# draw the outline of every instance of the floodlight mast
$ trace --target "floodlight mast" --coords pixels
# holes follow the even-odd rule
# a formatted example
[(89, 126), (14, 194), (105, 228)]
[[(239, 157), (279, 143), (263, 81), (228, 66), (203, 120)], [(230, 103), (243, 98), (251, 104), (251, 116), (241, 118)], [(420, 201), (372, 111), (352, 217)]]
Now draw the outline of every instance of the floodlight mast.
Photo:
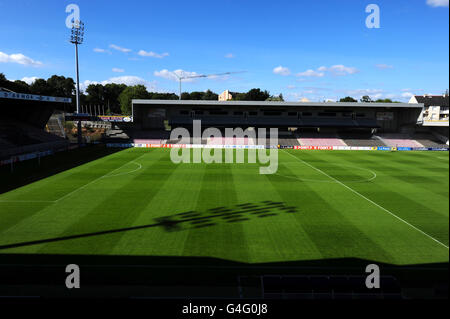
[[(75, 48), (76, 70), (76, 110), (77, 114), (80, 114), (80, 97), (79, 78), (79, 74), (78, 51), (78, 45), (83, 43), (84, 39), (84, 23), (76, 19), (72, 25), (70, 40), (71, 43), (75, 44)], [(81, 120), (78, 121), (77, 130), (78, 144), (81, 145), (82, 143), (82, 137)]]
[(181, 84), (182, 80), (186, 79), (201, 78), (205, 78), (213, 76), (228, 75), (230, 74), (243, 73), (247, 71), (238, 71), (236, 72), (229, 72), (214, 74), (206, 74), (208, 75), (203, 74), (190, 76), (180, 76), (174, 72), (172, 73), (178, 78), (179, 82), (179, 100), (181, 100), (181, 92), (182, 94)]

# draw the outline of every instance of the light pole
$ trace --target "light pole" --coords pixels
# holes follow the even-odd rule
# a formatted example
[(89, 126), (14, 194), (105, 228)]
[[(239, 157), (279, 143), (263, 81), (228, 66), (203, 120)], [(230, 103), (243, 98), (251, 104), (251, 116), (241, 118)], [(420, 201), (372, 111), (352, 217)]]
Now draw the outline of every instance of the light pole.
[[(78, 52), (78, 45), (83, 43), (84, 37), (84, 23), (76, 19), (72, 25), (70, 40), (71, 43), (75, 44), (76, 71), (76, 109), (77, 115), (80, 114), (80, 99), (79, 76)], [(78, 144), (81, 145), (82, 143), (82, 135), (81, 122), (82, 121), (78, 120), (77, 129), (78, 140)]]
[(187, 76), (180, 75), (180, 76), (174, 72), (172, 73), (178, 78), (179, 82), (179, 100), (181, 100), (181, 84), (182, 80), (188, 79), (199, 78), (205, 78), (214, 76), (227, 75), (231, 74), (242, 73), (247, 72), (245, 71), (239, 71), (237, 72), (228, 72), (215, 74), (211, 74), (203, 75), (204, 74), (199, 75)]

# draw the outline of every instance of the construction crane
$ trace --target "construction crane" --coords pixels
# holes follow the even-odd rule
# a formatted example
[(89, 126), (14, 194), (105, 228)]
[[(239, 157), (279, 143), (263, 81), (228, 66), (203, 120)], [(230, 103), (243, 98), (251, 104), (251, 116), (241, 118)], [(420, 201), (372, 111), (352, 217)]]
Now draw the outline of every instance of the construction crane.
[(214, 76), (228, 75), (232, 74), (243, 73), (247, 71), (237, 71), (235, 72), (229, 72), (214, 74), (206, 74), (208, 75), (202, 74), (198, 75), (186, 76), (180, 76), (174, 72), (172, 73), (178, 78), (179, 82), (179, 100), (181, 100), (181, 95), (182, 91), (181, 86), (182, 80), (188, 79), (199, 78), (206, 78)]

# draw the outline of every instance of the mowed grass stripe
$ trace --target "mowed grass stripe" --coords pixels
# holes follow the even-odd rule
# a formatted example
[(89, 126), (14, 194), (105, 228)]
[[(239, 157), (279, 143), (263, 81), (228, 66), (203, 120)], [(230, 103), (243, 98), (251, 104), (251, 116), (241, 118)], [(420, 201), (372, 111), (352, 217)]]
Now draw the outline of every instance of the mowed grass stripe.
[[(336, 182), (356, 195), (364, 199), (371, 204), (372, 204), (393, 217), (403, 224), (403, 226), (409, 226), (411, 229), (416, 231), (416, 236), (418, 232), (419, 233), (425, 236), (429, 239), (433, 241), (440, 246), (441, 250), (446, 247), (446, 254), (448, 259), (448, 246), (423, 231), (400, 217), (399, 217), (390, 211), (368, 198), (358, 192), (345, 184), (336, 180)], [(420, 249), (426, 249), (426, 243), (417, 241), (415, 248)], [(312, 165), (300, 158), (294, 155), (290, 154), (292, 157), (296, 157), (300, 161), (306, 165), (313, 167)], [(330, 176), (318, 168), (317, 167), (316, 170), (327, 176)], [(380, 223), (380, 219), (387, 215), (379, 216), (378, 224)], [(394, 243), (390, 237), (390, 244), (392, 247)], [(435, 246), (429, 248), (435, 250)], [(398, 235), (395, 232), (392, 236)], [(413, 237), (413, 234), (409, 235)], [(393, 228), (394, 224), (391, 225)]]
[[(392, 174), (394, 172), (402, 171), (404, 175), (413, 174), (413, 168), (408, 164), (403, 165), (399, 164), (389, 165), (387, 161), (381, 161), (378, 167), (389, 167), (393, 170), (391, 172), (384, 170), (378, 173), (378, 178), (371, 184), (364, 183), (350, 186), (362, 194), (372, 199), (377, 203), (389, 210), (395, 212), (400, 217), (406, 220), (437, 239), (448, 246), (448, 187), (443, 187), (431, 182), (427, 183), (425, 178), (423, 185), (420, 183), (409, 183), (397, 178), (397, 175)], [(446, 189), (446, 196), (442, 197), (437, 191), (437, 189)], [(416, 172), (416, 178), (420, 179)], [(430, 189), (425, 191), (423, 187)], [(364, 163), (360, 158), (359, 162)], [(408, 193), (408, 196), (403, 195)]]
[(200, 216), (211, 216), (211, 217), (194, 221), (187, 230), (188, 234), (184, 244), (183, 254), (186, 256), (208, 256), (227, 259), (245, 261), (248, 259), (247, 247), (241, 223), (245, 222), (246, 217), (244, 216), (237, 218), (226, 219), (221, 213), (221, 209), (226, 209), (233, 210), (238, 202), (236, 194), (236, 187), (231, 170), (231, 164), (216, 164), (200, 164), (204, 166), (204, 172), (202, 180), (201, 190), (196, 202), (196, 211), (200, 213)]
[[(197, 204), (197, 199), (201, 191), (204, 169), (203, 165), (184, 164), (182, 165), (172, 165), (176, 168), (171, 175), (167, 177), (165, 183), (158, 188), (157, 192), (147, 206), (135, 221), (132, 226), (160, 224), (158, 227), (145, 228), (126, 233), (121, 237), (120, 241), (116, 244), (112, 253), (121, 255), (125, 250), (127, 254), (136, 255), (179, 256), (184, 255), (184, 244), (188, 235), (188, 230), (192, 225), (186, 221), (178, 224), (172, 225), (168, 222), (165, 226), (163, 220), (177, 220), (184, 219), (179, 216), (186, 216), (186, 213), (195, 211)], [(163, 150), (159, 150), (166, 155), (162, 158), (167, 164), (171, 164), (168, 151)]]
[[(82, 217), (72, 221), (73, 223), (61, 233), (60, 238), (85, 233), (94, 233), (100, 231), (125, 229), (131, 227), (143, 212), (148, 204), (176, 169), (175, 165), (168, 165), (163, 159), (164, 153), (152, 151), (152, 158), (141, 157), (142, 169), (131, 174), (112, 177), (98, 185), (99, 189), (92, 192), (91, 197), (97, 198), (95, 204), (90, 207), (88, 213)], [(85, 238), (72, 240), (72, 253), (82, 253), (89, 248), (90, 254), (108, 254), (114, 249), (116, 244), (125, 234), (130, 233), (135, 236), (132, 230), (125, 230), (109, 234), (95, 235)], [(56, 252), (69, 243), (61, 242), (48, 243), (39, 249), (38, 253), (51, 253)], [(104, 184), (114, 183), (114, 188), (110, 189), (101, 187)], [(102, 196), (98, 198), (97, 194), (101, 192)], [(152, 173), (158, 171), (157, 175)], [(142, 195), (145, 189), (145, 196)], [(68, 201), (67, 205), (71, 205)]]
[[(300, 213), (294, 215), (320, 252), (323, 258), (334, 258), (355, 257), (373, 260), (382, 260), (386, 262), (395, 262), (394, 258), (375, 241), (370, 236), (374, 234), (367, 230), (366, 224), (359, 221), (361, 213), (359, 208), (353, 204), (357, 201), (346, 200), (341, 189), (335, 184), (311, 183), (300, 181), (294, 181), (287, 184), (279, 175), (267, 176), (275, 186), (280, 196), (291, 203), (295, 201)], [(298, 165), (296, 170), (292, 171), (288, 166), (282, 165), (283, 174), (301, 177), (303, 172), (310, 170), (308, 166), (302, 166)], [(338, 207), (347, 207), (345, 211), (339, 212)], [(281, 192), (284, 184), (286, 188)]]
[[(341, 214), (348, 222), (356, 228), (356, 232), (362, 232), (370, 243), (366, 249), (355, 249), (354, 256), (358, 256), (361, 258), (369, 258), (364, 256), (370, 255), (374, 250), (379, 249), (380, 261), (384, 260), (382, 256), (387, 256), (384, 262), (395, 262), (402, 263), (402, 259), (397, 259), (393, 260), (392, 256), (397, 257), (399, 250), (409, 250), (409, 238), (407, 238), (402, 225), (394, 225), (390, 216), (383, 216), (380, 218), (378, 209), (359, 197), (350, 196), (347, 190), (337, 183), (308, 183), (309, 187), (317, 192), (324, 202), (330, 206), (331, 214), (334, 210)], [(333, 229), (334, 224), (336, 232), (344, 231), (331, 221), (328, 223), (324, 220), (324, 228)], [(316, 154), (308, 152), (304, 153), (293, 153), (304, 160), (307, 156), (309, 161), (311, 156)], [(298, 161), (300, 173), (304, 167), (311, 167)], [(312, 225), (316, 226), (319, 220), (312, 216), (311, 221)], [(386, 239), (385, 230), (393, 233), (387, 241)], [(359, 241), (359, 237), (355, 234), (355, 241)], [(295, 160), (296, 158), (285, 152)], [(323, 233), (322, 236), (331, 236)], [(349, 230), (348, 235), (353, 235)], [(319, 161), (324, 165), (325, 161)], [(316, 170), (316, 174), (322, 174)], [(354, 183), (359, 185), (364, 183)], [(352, 246), (356, 247), (357, 243)], [(333, 215), (330, 219), (332, 221)]]
[[(99, 173), (93, 168), (100, 169), (102, 175), (113, 170), (121, 166), (111, 167), (109, 164), (106, 172), (104, 162), (112, 163), (109, 157), (113, 157), (116, 164), (121, 165), (144, 154), (141, 151), (129, 156), (130, 150), (120, 152), (116, 153), (70, 170), (70, 173), (64, 172), (59, 174), (12, 191), (1, 196), (0, 199), (2, 199), (10, 194), (18, 198), (18, 202), (0, 202), (0, 216), (3, 221), (0, 225), (0, 245), (4, 243), (2, 239), (2, 232), (6, 232), (10, 228), (22, 222), (27, 227), (28, 223), (35, 225), (33, 229), (28, 230), (27, 233), (43, 233), (46, 228), (46, 223), (41, 221), (41, 216), (49, 215), (49, 224), (53, 226), (55, 223), (55, 212), (59, 213), (58, 217), (65, 213), (64, 206), (53, 207), (57, 203), (45, 203), (29, 201), (29, 198), (44, 198), (60, 187), (59, 184), (67, 184), (72, 182), (60, 176), (74, 175), (78, 169), (83, 172), (88, 171), (92, 173), (93, 179), (83, 181), (88, 183), (95, 179)], [(81, 196), (79, 199), (79, 208), (83, 210), (93, 203), (88, 202)], [(27, 193), (31, 192), (30, 197), (24, 197), (23, 192)], [(42, 224), (43, 230), (35, 227)], [(118, 161), (116, 157), (122, 157), (125, 159)], [(75, 190), (72, 185), (71, 191)], [(37, 218), (33, 216), (39, 214)], [(84, 213), (81, 210), (80, 214)]]
[[(80, 190), (79, 194), (62, 201), (51, 204), (19, 221), (14, 224), (0, 233), (0, 245), (5, 245), (15, 243), (25, 242), (44, 239), (61, 237), (62, 232), (73, 223), (87, 215), (95, 204), (100, 200), (108, 196), (109, 192), (103, 192), (101, 185), (115, 185), (117, 188), (117, 183), (111, 183), (111, 179), (100, 179), (94, 184), (90, 185), (84, 189)], [(154, 151), (147, 151), (147, 153), (137, 152), (133, 158), (147, 155), (151, 157)], [(38, 248), (31, 246), (25, 250), (33, 251)], [(51, 191), (51, 188), (42, 190), (43, 191)], [(53, 187), (57, 188), (59, 184), (54, 184)], [(97, 177), (98, 175), (94, 173), (93, 176)], [(81, 166), (80, 169), (85, 169)]]
[(29, 201), (38, 200), (36, 201), (45, 200), (54, 201), (62, 197), (94, 180), (103, 176), (113, 170), (137, 158), (143, 154), (142, 151), (136, 152), (130, 152), (128, 149), (105, 157), (66, 171), (39, 181), (0, 195), (0, 201), (16, 200), (18, 201), (25, 200)]
[[(357, 167), (365, 167), (369, 168), (377, 173), (377, 178), (373, 180), (373, 184), (361, 183), (361, 185), (350, 185), (362, 193), (368, 195), (372, 193), (386, 206), (400, 212), (404, 210), (406, 214), (411, 214), (411, 206), (417, 207), (419, 211), (427, 211), (430, 215), (427, 217), (432, 221), (445, 222), (442, 218), (448, 219), (448, 206), (442, 205), (448, 202), (448, 179), (445, 178), (445, 169), (442, 170), (442, 176), (431, 179), (426, 175), (422, 177), (417, 170), (409, 164), (392, 163), (388, 161), (381, 161), (377, 163), (368, 165), (363, 154), (357, 157), (337, 158), (330, 158), (331, 162), (344, 161)], [(437, 179), (447, 181), (441, 184), (437, 183)], [(408, 194), (407, 198), (401, 194)], [(385, 193), (382, 192), (385, 188)]]
[[(237, 188), (237, 196), (240, 203), (247, 203), (263, 209), (261, 210), (256, 210), (246, 214), (250, 220), (242, 224), (245, 233), (249, 256), (248, 262), (272, 262), (281, 260), (290, 261), (304, 259), (319, 259), (323, 257), (320, 252), (304, 230), (294, 215), (303, 214), (302, 210), (292, 198), (288, 200), (280, 196), (273, 184), (268, 178), (268, 175), (261, 175), (258, 173), (259, 169), (259, 164), (253, 164), (249, 170), (241, 164), (241, 166), (235, 165), (232, 168), (233, 175)], [(276, 203), (281, 203), (283, 207), (291, 207), (295, 208), (295, 212), (288, 212), (276, 206)]]
[[(80, 229), (99, 233), (109, 227), (118, 229), (133, 227), (129, 230), (81, 238), (5, 250), (0, 252), (29, 253), (142, 255), (149, 256), (208, 256), (253, 263), (352, 257), (402, 264), (413, 264), (448, 261), (448, 249), (438, 245), (410, 227), (336, 182), (322, 182), (328, 177), (299, 162), (283, 151), (279, 152), (280, 174), (307, 176), (323, 181), (311, 182), (292, 180), (276, 175), (268, 176), (259, 174), (259, 164), (172, 164), (169, 150), (157, 150), (129, 149), (103, 158), (113, 170), (141, 155), (142, 169), (129, 173), (138, 167), (133, 164), (127, 164), (115, 172), (124, 175), (103, 177), (56, 204), (40, 203), (0, 203), (0, 243), (20, 242), (77, 233)], [(433, 159), (428, 155), (394, 152), (325, 152), (291, 151), (295, 155), (339, 179), (347, 180), (366, 177), (366, 173), (344, 165), (373, 169), (380, 175), (371, 182), (351, 183), (347, 184), (376, 203), (384, 201), (421, 224), (439, 230), (440, 236), (448, 237), (448, 199), (441, 198), (448, 193), (448, 183), (435, 183), (435, 177), (448, 176), (448, 167), (445, 162), (427, 167), (425, 162)], [(88, 182), (100, 176), (99, 171), (108, 172), (99, 160), (24, 187), (35, 198), (45, 196), (65, 183), (70, 186), (70, 175)], [(274, 210), (264, 212), (233, 208), (241, 204), (260, 205), (267, 200), (297, 207), (297, 214)], [(388, 174), (407, 174), (411, 170), (417, 178), (424, 174), (422, 186)], [(221, 206), (228, 207), (243, 218), (230, 217), (209, 210)], [(421, 199), (426, 196), (425, 185), (429, 185), (429, 193), (437, 192), (431, 203)], [(405, 154), (414, 156), (401, 163)], [(1, 208), (14, 208), (5, 213)], [(185, 214), (194, 210), (194, 217)], [(436, 212), (444, 213), (434, 219)], [(182, 222), (166, 223), (174, 219)]]

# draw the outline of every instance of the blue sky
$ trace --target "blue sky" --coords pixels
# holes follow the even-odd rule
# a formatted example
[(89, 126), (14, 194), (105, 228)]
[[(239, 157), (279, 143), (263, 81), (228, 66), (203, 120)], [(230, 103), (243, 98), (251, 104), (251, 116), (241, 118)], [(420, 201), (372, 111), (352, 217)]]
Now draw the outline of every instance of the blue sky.
[[(142, 83), (152, 91), (179, 92), (173, 72), (188, 74), (206, 74), (245, 70), (246, 72), (229, 76), (194, 80), (183, 83), (183, 91), (201, 91), (209, 89), (219, 93), (226, 89), (233, 91), (246, 91), (255, 87), (269, 90), (273, 94), (283, 93), (286, 100), (295, 101), (305, 97), (311, 100), (336, 99), (349, 95), (356, 97), (367, 94), (375, 98), (390, 98), (407, 101), (411, 94), (442, 94), (449, 86), (449, 15), (448, 0), (378, 0), (266, 1), (262, 0), (180, 1), (140, 1), (132, 0), (122, 1), (0, 0), (0, 71), (12, 80), (23, 79), (29, 82), (35, 77), (46, 78), (54, 74), (75, 77), (74, 62), (74, 47), (68, 41), (70, 31), (65, 27), (66, 5), (73, 3), (80, 7), (81, 18), (86, 24), (85, 42), (80, 48), (80, 81), (84, 87), (90, 83), (122, 82), (128, 84)], [(366, 28), (366, 6), (373, 3), (380, 7), (380, 28)]]

